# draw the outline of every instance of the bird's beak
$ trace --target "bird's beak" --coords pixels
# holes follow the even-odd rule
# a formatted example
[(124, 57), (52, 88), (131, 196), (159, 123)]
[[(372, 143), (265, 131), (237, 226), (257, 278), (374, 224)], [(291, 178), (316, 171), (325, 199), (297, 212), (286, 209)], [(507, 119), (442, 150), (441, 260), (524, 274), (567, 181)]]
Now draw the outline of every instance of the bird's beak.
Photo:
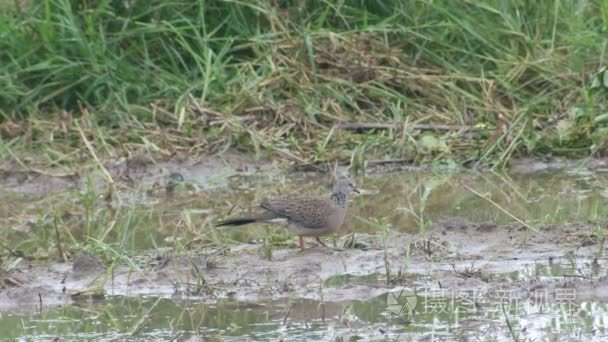
[(358, 189), (354, 188), (353, 189), (352, 191), (357, 194), (360, 195), (360, 191)]

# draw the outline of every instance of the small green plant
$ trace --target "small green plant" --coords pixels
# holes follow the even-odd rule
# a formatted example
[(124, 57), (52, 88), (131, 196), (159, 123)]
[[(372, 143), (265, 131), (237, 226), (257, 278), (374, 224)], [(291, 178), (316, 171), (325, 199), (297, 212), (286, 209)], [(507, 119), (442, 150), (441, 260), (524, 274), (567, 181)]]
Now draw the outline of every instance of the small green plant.
[(272, 258), (273, 246), (265, 241), (264, 239), (264, 242), (261, 247), (260, 246), (259, 252), (263, 258), (270, 261)]
[(392, 229), (392, 225), (389, 223), (387, 218), (385, 217), (366, 219), (357, 216), (357, 220), (358, 219), (367, 224), (375, 228), (379, 232), (381, 239), (382, 245), (384, 252), (384, 258), (383, 256), (384, 263), (385, 273), (387, 285), (393, 284), (393, 280), (391, 272), (391, 266), (388, 255), (388, 241), (389, 235)]
[(440, 183), (445, 181), (440, 178), (430, 178), (427, 182), (418, 184), (415, 190), (415, 194), (418, 195), (418, 199), (416, 200), (416, 204), (412, 204), (409, 198), (411, 196), (407, 196), (409, 205), (408, 207), (401, 207), (397, 209), (404, 211), (409, 214), (413, 216), (417, 224), (419, 233), (424, 233), (428, 230), (429, 222), (426, 218), (425, 213), (426, 206), (432, 192)]

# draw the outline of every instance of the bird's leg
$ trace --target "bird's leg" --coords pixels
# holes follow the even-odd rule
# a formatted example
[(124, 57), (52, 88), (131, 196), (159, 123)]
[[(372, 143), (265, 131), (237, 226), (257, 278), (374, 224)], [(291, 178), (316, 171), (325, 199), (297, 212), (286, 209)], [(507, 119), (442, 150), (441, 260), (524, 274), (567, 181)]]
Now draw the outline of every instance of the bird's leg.
[(300, 235), (299, 238), (299, 245), (302, 252), (304, 251), (304, 243), (303, 236)]
[(315, 238), (318, 243), (324, 247), (329, 248), (320, 238), (321, 237), (316, 236), (318, 237)]

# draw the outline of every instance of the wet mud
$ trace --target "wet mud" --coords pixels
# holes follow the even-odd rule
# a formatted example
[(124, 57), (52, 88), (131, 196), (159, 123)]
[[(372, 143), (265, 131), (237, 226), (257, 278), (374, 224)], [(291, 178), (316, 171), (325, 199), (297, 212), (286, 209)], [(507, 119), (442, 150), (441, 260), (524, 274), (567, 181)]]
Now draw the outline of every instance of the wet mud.
[[(340, 247), (350, 236), (338, 240), (339, 248), (329, 249), (310, 243), (304, 253), (294, 248), (274, 248), (270, 258), (262, 252), (263, 245), (247, 244), (206, 251), (192, 251), (182, 255), (170, 252), (135, 257), (136, 264), (122, 263), (105, 265), (93, 255), (84, 252), (71, 262), (59, 263), (23, 261), (6, 276), (19, 280), (19, 285), (5, 286), (0, 292), (0, 311), (33, 312), (49, 306), (72, 303), (90, 295), (90, 300), (105, 296), (156, 296), (168, 298), (195, 298), (202, 301), (212, 301), (223, 298), (254, 302), (271, 299), (296, 298), (336, 302), (348, 300), (369, 300), (404, 286), (424, 291), (432, 288), (482, 290), (489, 295), (498, 290), (529, 292), (542, 288), (554, 292), (558, 288), (568, 287), (576, 289), (578, 301), (608, 301), (607, 259), (605, 255), (604, 236), (596, 236), (596, 225), (583, 223), (555, 224), (539, 227), (537, 233), (519, 224), (499, 226), (491, 222), (474, 223), (460, 218), (451, 218), (437, 221), (423, 235), (389, 232), (385, 241), (380, 235), (356, 234), (358, 249)], [(375, 274), (374, 281), (358, 283), (355, 279)], [(331, 282), (341, 277), (349, 277), (355, 281)]]
[[(481, 331), (498, 340), (535, 339), (550, 331), (557, 340), (576, 336), (598, 341), (608, 336), (608, 263), (606, 239), (608, 221), (602, 221), (608, 163), (602, 160), (587, 161), (581, 170), (581, 162), (522, 160), (513, 162), (513, 178), (446, 174), (396, 174), (387, 181), (384, 173), (363, 183), (363, 195), (354, 201), (344, 228), (336, 239), (326, 238), (329, 249), (309, 241), (304, 252), (297, 250), (295, 242), (268, 246), (268, 234), (261, 227), (219, 231), (207, 223), (219, 216), (246, 212), (256, 201), (270, 194), (286, 192), (293, 185), (282, 176), (256, 179), (260, 171), (273, 173), (285, 166), (230, 155), (205, 159), (177, 158), (162, 163), (138, 157), (104, 165), (123, 192), (123, 203), (146, 207), (159, 214), (171, 233), (190, 209), (202, 222), (198, 237), (218, 236), (227, 243), (194, 243), (181, 248), (168, 247), (181, 237), (161, 233), (156, 241), (168, 242), (154, 248), (145, 244), (106, 260), (86, 251), (72, 254), (70, 260), (57, 260), (55, 256), (42, 261), (10, 254), (10, 267), (0, 273), (0, 316), (34, 319), (51, 311), (77, 320), (82, 310), (114, 310), (126, 304), (151, 310), (157, 306), (175, 315), (198, 304), (201, 326), (191, 327), (177, 334), (185, 340), (199, 336), (221, 336), (220, 340), (237, 340), (245, 334), (255, 339), (400, 339), (425, 336), (429, 331), (445, 340), (474, 340)], [(19, 234), (36, 230), (38, 202), (26, 200), (69, 189), (83, 189), (90, 178), (100, 192), (105, 185), (101, 172), (60, 175), (58, 170), (3, 171), (0, 222)], [(406, 314), (391, 309), (390, 296), (405, 293), (417, 298), (415, 308)], [(317, 176), (296, 175), (303, 192), (324, 192)], [(178, 338), (152, 326), (135, 335), (141, 340)], [(171, 182), (194, 184), (194, 190), (171, 198)], [(533, 176), (566, 167), (566, 174), (539, 181)], [(123, 337), (112, 324), (100, 338)], [(433, 312), (429, 303), (443, 303), (450, 310)], [(464, 190), (467, 184), (496, 203)], [(83, 213), (73, 212), (64, 219), (82, 220)], [(139, 198), (141, 191), (163, 193)], [(569, 329), (559, 328), (562, 320), (570, 322)], [(225, 320), (210, 320), (209, 311)], [(138, 318), (133, 318), (132, 326), (139, 326)], [(523, 219), (521, 223), (504, 212)], [(235, 187), (233, 175), (240, 179)]]

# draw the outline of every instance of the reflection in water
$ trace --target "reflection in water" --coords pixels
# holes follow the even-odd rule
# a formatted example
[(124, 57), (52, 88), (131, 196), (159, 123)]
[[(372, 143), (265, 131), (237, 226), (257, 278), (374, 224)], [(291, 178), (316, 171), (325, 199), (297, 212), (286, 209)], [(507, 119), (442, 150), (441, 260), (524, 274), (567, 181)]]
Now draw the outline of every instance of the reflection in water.
[(510, 176), (502, 174), (442, 174), (416, 173), (395, 175), (389, 179), (382, 177), (366, 179), (365, 188), (371, 188), (379, 192), (373, 196), (364, 196), (358, 204), (358, 215), (365, 217), (382, 215), (390, 218), (395, 229), (407, 231), (415, 231), (424, 223), (446, 217), (457, 216), (476, 222), (485, 221), (495, 221), (500, 224), (510, 223), (514, 220), (488, 201), (474, 194), (461, 185), (463, 183), (490, 199), (515, 216), (529, 223), (558, 222), (597, 219), (600, 214), (601, 204), (606, 202), (604, 190), (608, 184), (608, 176), (580, 176), (564, 174), (542, 174), (533, 176)]
[(517, 330), (527, 328), (527, 336), (543, 336), (546, 331), (567, 334), (575, 332), (588, 336), (602, 336), (608, 333), (608, 307), (605, 303), (589, 302), (580, 303), (547, 301), (543, 302), (538, 298), (497, 297), (493, 300), (480, 300), (476, 293), (431, 290), (418, 294), (415, 317), (399, 317), (387, 308), (386, 294), (365, 302), (356, 301), (329, 303), (302, 299), (271, 302), (245, 303), (223, 300), (213, 304), (205, 304), (200, 302), (125, 298), (113, 298), (102, 303), (69, 306), (30, 317), (22, 317), (4, 313), (0, 320), (0, 334), (5, 339), (49, 339), (59, 336), (68, 340), (79, 339), (102, 339), (131, 337), (135, 340), (160, 339), (173, 339), (180, 336), (200, 335), (209, 338), (234, 339), (243, 338), (275, 340), (279, 338), (298, 339), (327, 339), (331, 337), (394, 338), (413, 336), (431, 331), (438, 337), (452, 336), (456, 328), (460, 337), (476, 337), (480, 330), (495, 338), (509, 338), (509, 332), (504, 329), (504, 319), (509, 316)]

